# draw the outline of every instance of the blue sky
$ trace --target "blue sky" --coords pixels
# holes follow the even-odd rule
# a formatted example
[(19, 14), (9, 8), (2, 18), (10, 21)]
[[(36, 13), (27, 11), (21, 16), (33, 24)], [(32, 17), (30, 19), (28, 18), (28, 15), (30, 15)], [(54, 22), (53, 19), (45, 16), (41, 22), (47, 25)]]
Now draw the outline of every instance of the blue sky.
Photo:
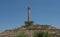
[(30, 5), (31, 11), (31, 20), (33, 20), (35, 24), (46, 24), (54, 26), (58, 28), (60, 28), (60, 0), (0, 0), (0, 32), (4, 31), (5, 30), (10, 29), (17, 28), (23, 25), (24, 25), (24, 21), (28, 20), (27, 19), (27, 11), (28, 13), (27, 9), (28, 5)]

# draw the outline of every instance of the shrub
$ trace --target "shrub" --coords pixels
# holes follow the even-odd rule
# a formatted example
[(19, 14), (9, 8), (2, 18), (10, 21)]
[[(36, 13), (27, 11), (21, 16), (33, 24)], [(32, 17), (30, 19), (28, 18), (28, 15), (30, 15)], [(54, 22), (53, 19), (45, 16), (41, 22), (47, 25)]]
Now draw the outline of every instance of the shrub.
[(34, 37), (50, 37), (50, 34), (47, 32), (39, 32), (39, 33), (33, 36)]

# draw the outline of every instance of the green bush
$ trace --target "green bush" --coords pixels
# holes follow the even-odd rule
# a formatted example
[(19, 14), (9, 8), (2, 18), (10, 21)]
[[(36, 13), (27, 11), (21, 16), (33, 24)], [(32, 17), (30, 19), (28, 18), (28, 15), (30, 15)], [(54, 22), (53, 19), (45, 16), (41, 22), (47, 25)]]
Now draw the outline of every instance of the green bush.
[(43, 32), (39, 32), (39, 33), (33, 36), (34, 37), (43, 37)]
[(39, 33), (33, 36), (34, 37), (49, 37), (51, 36), (47, 33), (49, 32), (39, 32)]
[(44, 32), (44, 37), (50, 37), (50, 34), (48, 32)]

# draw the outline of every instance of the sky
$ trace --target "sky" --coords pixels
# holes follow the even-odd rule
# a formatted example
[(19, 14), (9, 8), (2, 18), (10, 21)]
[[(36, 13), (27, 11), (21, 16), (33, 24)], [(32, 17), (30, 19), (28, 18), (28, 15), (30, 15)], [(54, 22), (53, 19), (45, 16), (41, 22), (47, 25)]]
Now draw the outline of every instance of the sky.
[(16, 28), (23, 26), (25, 21), (27, 21), (27, 16), (28, 8), (27, 10), (28, 6), (29, 5), (31, 9), (31, 15), (30, 13), (31, 17), (30, 15), (31, 18), (29, 18), (33, 21), (34, 21), (35, 24), (40, 24), (44, 25), (48, 24), (46, 25), (51, 25), (57, 28), (60, 28), (60, 0), (0, 0), (0, 32), (4, 32), (2, 31)]

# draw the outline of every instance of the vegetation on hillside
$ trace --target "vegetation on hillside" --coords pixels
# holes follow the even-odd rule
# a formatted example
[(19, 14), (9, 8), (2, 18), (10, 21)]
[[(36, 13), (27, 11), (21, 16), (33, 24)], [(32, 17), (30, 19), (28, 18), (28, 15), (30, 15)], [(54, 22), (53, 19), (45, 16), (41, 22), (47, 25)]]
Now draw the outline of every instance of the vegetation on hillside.
[(49, 32), (39, 32), (39, 33), (33, 36), (34, 37), (49, 37), (51, 36), (47, 33)]
[[(35, 37), (50, 37), (50, 34), (47, 32), (40, 32), (34, 35), (32, 36)], [(15, 37), (28, 37), (28, 35), (22, 34), (17, 36)]]

